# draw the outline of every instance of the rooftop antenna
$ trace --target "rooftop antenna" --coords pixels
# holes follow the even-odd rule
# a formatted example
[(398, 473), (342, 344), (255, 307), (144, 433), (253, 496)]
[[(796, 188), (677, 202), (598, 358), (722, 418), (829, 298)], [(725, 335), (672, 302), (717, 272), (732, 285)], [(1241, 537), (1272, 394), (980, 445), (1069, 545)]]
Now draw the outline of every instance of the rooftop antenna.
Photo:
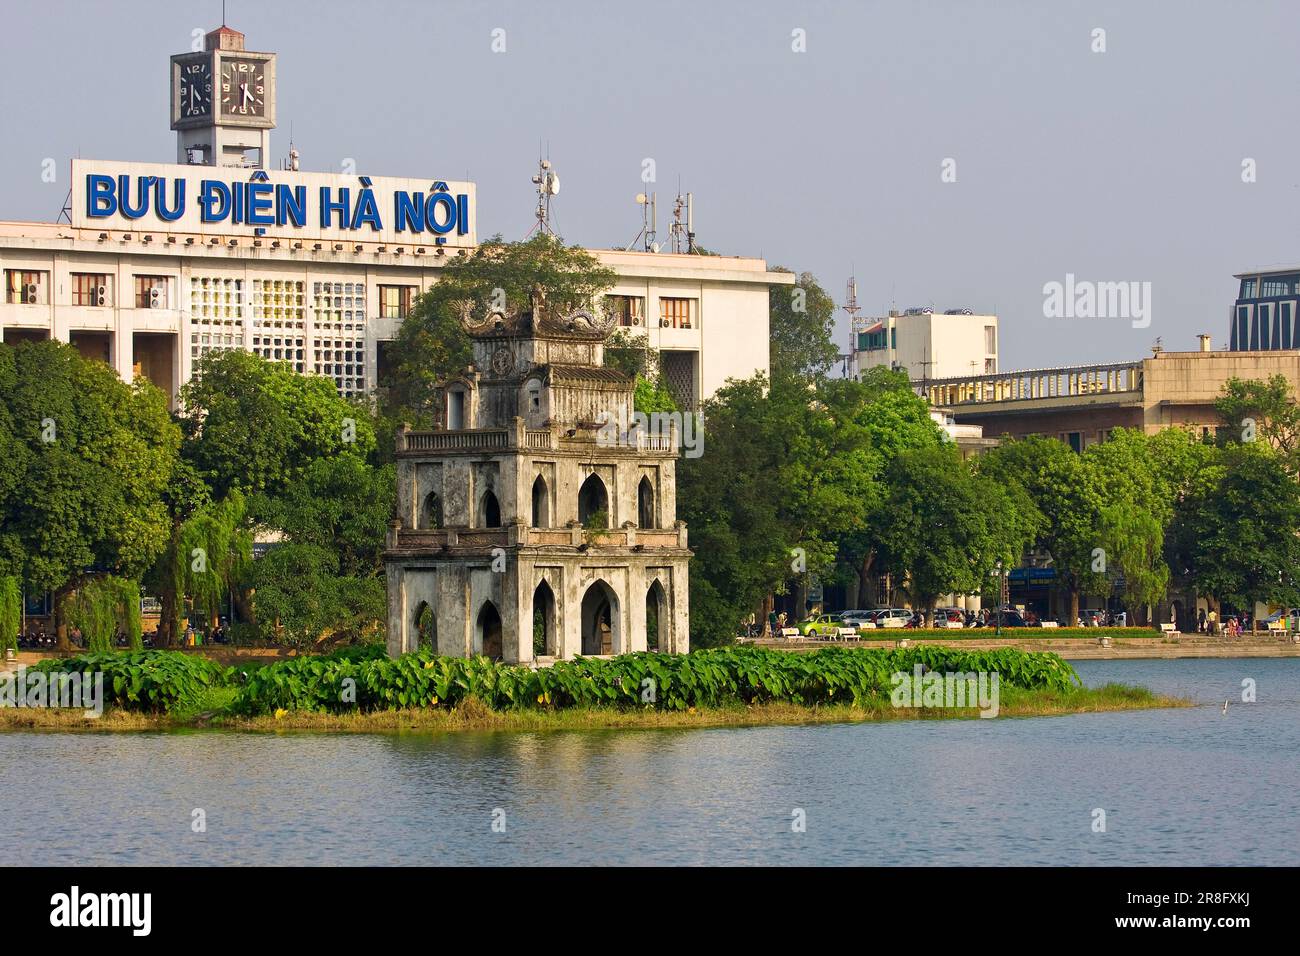
[(642, 208), (643, 225), (640, 231), (631, 243), (627, 246), (625, 251), (631, 251), (640, 241), (644, 251), (657, 253), (661, 250), (659, 245), (656, 241), (657, 225), (657, 193), (638, 193), (635, 200)]
[[(847, 281), (845, 304), (843, 308), (849, 316), (849, 348), (845, 363), (845, 376), (852, 374), (855, 378), (857, 372), (856, 349), (856, 337), (859, 320), (860, 307), (857, 300), (857, 286), (855, 277), (851, 275)], [(852, 364), (852, 369), (848, 368)]]
[(536, 222), (525, 238), (529, 237), (535, 232), (553, 237), (557, 235), (552, 225), (551, 198), (560, 191), (560, 181), (558, 175), (553, 169), (550, 160), (544, 158), (539, 160), (539, 171), (530, 178), (537, 189), (538, 198), (535, 213)]
[(674, 201), (673, 220), (670, 230), (670, 243), (673, 252), (691, 254), (695, 252), (692, 209), (693, 199), (691, 192), (686, 193), (684, 197), (681, 193), (679, 184), (679, 191)]
[(299, 152), (294, 145), (293, 134), (293, 125), (291, 121), (290, 128), (289, 148), (287, 161), (281, 161), (281, 170), (285, 170), (297, 172), (300, 168), (300, 157)]

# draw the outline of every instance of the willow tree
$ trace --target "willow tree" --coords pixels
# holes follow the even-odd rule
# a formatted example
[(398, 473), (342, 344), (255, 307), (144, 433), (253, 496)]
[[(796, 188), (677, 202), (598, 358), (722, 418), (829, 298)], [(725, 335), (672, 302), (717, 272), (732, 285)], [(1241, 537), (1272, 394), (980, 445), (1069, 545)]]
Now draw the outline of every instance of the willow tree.
[(196, 613), (203, 615), (215, 625), (223, 598), (246, 574), (252, 563), (252, 534), (246, 525), (247, 511), (246, 498), (234, 488), (222, 501), (205, 503), (196, 507), (187, 517), (176, 524), (166, 550), (155, 570), (155, 581), (160, 593), (161, 613), (159, 644), (172, 647), (183, 628), (184, 606), (188, 597)]
[(88, 650), (95, 654), (113, 650), (115, 636), (120, 630), (127, 638), (131, 649), (141, 649), (140, 589), (138, 582), (109, 575), (89, 580), (79, 589), (68, 605), (70, 622), (79, 629), (86, 640)]
[(22, 610), (21, 604), (22, 598), (18, 579), (12, 575), (0, 576), (0, 650), (16, 648)]

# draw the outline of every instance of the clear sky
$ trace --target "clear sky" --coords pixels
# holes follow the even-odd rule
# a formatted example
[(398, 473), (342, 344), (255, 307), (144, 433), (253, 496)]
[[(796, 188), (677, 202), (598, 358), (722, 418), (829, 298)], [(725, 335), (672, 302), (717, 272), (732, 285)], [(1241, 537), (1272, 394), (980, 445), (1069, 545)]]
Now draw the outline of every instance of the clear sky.
[[(249, 49), (278, 52), (278, 128), (271, 137), (274, 160), (288, 152), (290, 124), (306, 170), (338, 171), (346, 158), (370, 175), (469, 178), (478, 183), (478, 234), (521, 238), (532, 224), (533, 175), (541, 143), (562, 179), (554, 217), (566, 240), (592, 246), (626, 246), (639, 230), (643, 159), (655, 161), (663, 241), (677, 187), (694, 192), (697, 241), (724, 254), (756, 255), (817, 277), (839, 303), (853, 271), (865, 313), (919, 305), (1000, 313), (1003, 369), (1138, 358), (1159, 335), (1167, 349), (1191, 349), (1203, 330), (1224, 346), (1236, 272), (1259, 266), (1300, 264), (1300, 122), (1295, 121), (1300, 5), (1292, 0), (1073, 2), (673, 2), (462, 0), (443, 2), (228, 0), (226, 22), (247, 35)], [(168, 56), (190, 49), (192, 32), (220, 24), (221, 0), (123, 0), (113, 3), (4, 0), (0, 69), (4, 146), (0, 151), (0, 218), (53, 220), (64, 202), (68, 157), (173, 162), (175, 137), (168, 124)], [(1045, 318), (1043, 286), (1069, 273), (1083, 280), (1151, 282), (1152, 324), (1140, 330), (1124, 319)], [(55, 157), (59, 181), (42, 183), (41, 162)], [(1245, 159), (1255, 160), (1256, 182), (1241, 181)], [(956, 182), (942, 182), (944, 160), (955, 160)], [(505, 53), (492, 52), (495, 28), (505, 30)], [(1098, 28), (1105, 30), (1105, 52), (1093, 52)]]

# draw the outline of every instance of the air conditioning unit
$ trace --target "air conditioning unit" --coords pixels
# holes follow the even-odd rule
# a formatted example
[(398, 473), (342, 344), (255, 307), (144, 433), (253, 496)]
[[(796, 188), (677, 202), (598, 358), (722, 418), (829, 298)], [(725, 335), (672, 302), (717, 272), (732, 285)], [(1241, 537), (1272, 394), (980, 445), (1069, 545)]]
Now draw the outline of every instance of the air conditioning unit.
[(35, 284), (26, 284), (23, 289), (22, 302), (25, 304), (37, 304), (38, 286)]
[(161, 308), (164, 306), (163, 291), (162, 287), (154, 286), (149, 290), (149, 308)]
[(107, 306), (107, 290), (106, 286), (98, 286), (93, 299), (93, 304), (97, 306)]
[(665, 318), (661, 318), (660, 324), (662, 328), (669, 328), (671, 324), (669, 320)]
[(631, 321), (633, 326), (640, 326), (642, 321), (640, 316), (633, 316)]

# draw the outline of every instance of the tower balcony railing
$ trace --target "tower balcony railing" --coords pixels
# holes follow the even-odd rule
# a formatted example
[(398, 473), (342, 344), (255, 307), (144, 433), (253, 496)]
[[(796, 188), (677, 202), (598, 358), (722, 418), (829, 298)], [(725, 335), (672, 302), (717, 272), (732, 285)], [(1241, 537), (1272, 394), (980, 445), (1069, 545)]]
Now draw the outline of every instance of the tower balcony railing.
[(1142, 361), (1109, 364), (1052, 368), (968, 376), (913, 382), (913, 386), (927, 399), (932, 407), (957, 407), (982, 404), (1028, 401), (1056, 398), (1079, 398), (1114, 395), (1118, 398), (1140, 394), (1142, 389)]
[(519, 524), (498, 528), (460, 528), (414, 529), (401, 528), (397, 523), (390, 524), (387, 546), (390, 550), (438, 551), (454, 549), (484, 549), (520, 546), (543, 547), (547, 546), (583, 548), (602, 547), (630, 548), (636, 550), (687, 547), (687, 530), (684, 522), (678, 521), (673, 528), (649, 529), (630, 527), (590, 530), (574, 522), (562, 528), (534, 528)]
[(555, 437), (550, 429), (527, 429), (522, 418), (515, 418), (512, 426), (472, 429), (415, 431), (404, 425), (397, 433), (396, 453), (463, 452), (480, 452), (524, 448), (535, 450), (553, 450)]

